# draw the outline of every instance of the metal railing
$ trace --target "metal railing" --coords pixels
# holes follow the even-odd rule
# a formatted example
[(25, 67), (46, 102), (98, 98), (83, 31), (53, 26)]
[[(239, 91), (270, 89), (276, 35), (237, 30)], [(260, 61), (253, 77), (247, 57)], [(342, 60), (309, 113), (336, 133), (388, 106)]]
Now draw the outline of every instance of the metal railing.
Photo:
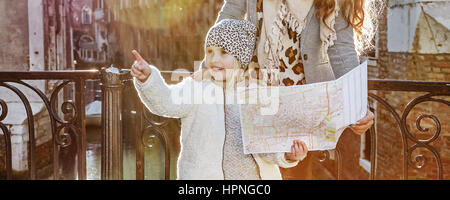
[[(443, 165), (440, 153), (431, 143), (441, 136), (441, 124), (439, 118), (432, 114), (422, 114), (416, 119), (415, 124), (417, 130), (424, 133), (431, 129), (421, 127), (421, 121), (426, 118), (431, 119), (435, 126), (435, 131), (431, 137), (425, 140), (417, 138), (417, 135), (411, 133), (407, 126), (409, 121), (407, 118), (415, 107), (420, 104), (426, 102), (436, 102), (450, 107), (450, 101), (444, 99), (444, 97), (450, 97), (450, 82), (435, 82), (415, 81), (393, 80), (368, 80), (369, 98), (381, 106), (380, 108), (386, 109), (394, 120), (400, 133), (403, 162), (402, 163), (402, 173), (401, 177), (404, 181), (409, 177), (408, 172), (409, 168), (420, 169), (424, 167), (427, 159), (423, 154), (416, 155), (413, 160), (412, 154), (417, 148), (422, 148), (432, 153), (436, 162), (437, 170), (437, 175), (436, 179), (443, 179)], [(404, 109), (397, 112), (398, 107), (390, 104), (389, 101), (377, 95), (377, 92), (416, 92), (423, 93), (409, 101)], [(377, 162), (378, 148), (377, 143), (380, 132), (375, 130), (375, 126), (372, 126), (367, 132), (370, 136), (370, 175), (369, 179), (374, 180), (377, 176)], [(334, 152), (336, 155), (337, 168), (336, 172), (338, 180), (341, 179), (344, 172), (343, 169), (342, 154), (338, 145)], [(320, 163), (328, 159), (330, 151), (321, 151)], [(410, 146), (408, 142), (413, 143)], [(371, 110), (375, 112), (378, 110)]]
[[(422, 168), (425, 164), (426, 157), (422, 154), (421, 154), (412, 159), (412, 152), (419, 148), (423, 148), (431, 152), (436, 160), (437, 170), (437, 179), (443, 179), (443, 168), (440, 153), (430, 144), (440, 136), (441, 132), (441, 124), (439, 120), (435, 115), (429, 114), (421, 114), (415, 121), (416, 128), (421, 132), (426, 132), (430, 129), (421, 127), (421, 121), (426, 118), (430, 119), (434, 122), (436, 129), (431, 138), (424, 140), (418, 139), (416, 135), (412, 134), (407, 127), (408, 122), (407, 118), (415, 107), (421, 103), (426, 102), (436, 102), (450, 107), (450, 101), (443, 99), (444, 96), (450, 97), (450, 82), (434, 82), (412, 81), (386, 80), (371, 80), (369, 83), (369, 91), (390, 91), (413, 92), (418, 92), (425, 93), (409, 101), (409, 102), (399, 115), (396, 110), (389, 102), (373, 93), (369, 93), (369, 98), (374, 100), (388, 110), (389, 112), (395, 120), (401, 135), (403, 159), (402, 170), (403, 172), (402, 179), (408, 179), (408, 171), (409, 167), (416, 169)], [(377, 148), (376, 143), (378, 134), (373, 127), (370, 129), (372, 145), (371, 158), (373, 160), (371, 168), (371, 179), (375, 179), (376, 174), (376, 162)], [(413, 163), (422, 161), (422, 164), (417, 165)], [(408, 147), (408, 139), (413, 144)]]
[[(20, 99), (26, 109), (29, 141), (28, 161), (29, 165), (29, 179), (36, 179), (35, 141), (34, 116), (28, 99), (21, 90), (11, 83), (18, 84), (30, 89), (39, 96), (48, 112), (51, 124), (53, 151), (52, 161), (53, 169), (52, 179), (61, 179), (60, 164), (60, 150), (72, 145), (76, 150), (74, 154), (73, 163), (76, 167), (76, 178), (80, 180), (86, 179), (86, 133), (85, 98), (85, 80), (101, 80), (102, 88), (102, 124), (101, 179), (123, 179), (122, 120), (123, 91), (125, 87), (131, 87), (129, 71), (125, 70), (120, 71), (114, 68), (108, 68), (101, 71), (64, 71), (26, 72), (4, 71), (0, 72), (0, 86), (14, 92)], [(411, 158), (411, 152), (418, 148), (423, 148), (429, 151), (434, 155), (437, 165), (438, 180), (443, 178), (443, 168), (439, 152), (430, 143), (441, 135), (441, 125), (439, 120), (435, 115), (422, 114), (416, 121), (416, 125), (419, 131), (429, 130), (420, 126), (420, 121), (425, 118), (431, 119), (436, 124), (436, 130), (433, 136), (426, 140), (417, 139), (407, 128), (407, 116), (416, 105), (426, 101), (437, 102), (450, 107), (450, 102), (440, 97), (445, 96), (450, 96), (450, 82), (430, 82), (383, 80), (369, 80), (369, 98), (386, 108), (395, 120), (402, 138), (403, 160), (403, 179), (408, 179), (408, 167), (421, 168), (413, 163), (425, 158), (421, 155)], [(164, 168), (165, 179), (170, 179), (170, 158), (171, 150), (168, 143), (168, 134), (164, 129), (171, 119), (165, 119), (158, 121), (153, 120), (150, 114), (140, 102), (136, 109), (136, 179), (144, 179), (144, 147), (156, 139), (160, 140), (163, 146), (165, 155)], [(384, 99), (376, 95), (376, 91), (390, 91), (423, 92), (427, 93), (413, 99), (400, 114)], [(0, 96), (0, 127), (4, 136), (6, 147), (5, 164), (7, 179), (12, 179), (12, 162), (11, 133), (7, 126), (2, 122), (10, 113), (8, 109), (8, 103)], [(370, 178), (375, 180), (377, 172), (376, 168), (377, 156), (377, 133), (373, 127), (369, 130), (371, 139), (371, 167)], [(27, 80), (62, 80), (49, 95), (25, 82)], [(58, 109), (58, 94), (68, 83), (74, 83), (74, 100), (64, 100)], [(336, 148), (337, 158), (337, 179), (341, 179), (342, 171), (341, 152)], [(329, 152), (324, 151), (321, 161), (327, 160)], [(144, 136), (144, 132), (152, 129), (152, 134)], [(408, 146), (408, 140), (415, 144)], [(63, 113), (64, 117), (60, 117), (58, 113)]]
[[(46, 72), (26, 72), (2, 71), (0, 74), (0, 86), (13, 91), (20, 99), (24, 106), (26, 111), (28, 131), (29, 143), (28, 159), (29, 165), (29, 179), (36, 179), (36, 175), (37, 171), (36, 167), (35, 152), (36, 143), (35, 138), (34, 117), (30, 102), (23, 92), (11, 83), (16, 83), (30, 89), (39, 96), (48, 112), (50, 120), (53, 146), (53, 177), (58, 180), (59, 176), (58, 171), (60, 167), (59, 157), (59, 149), (76, 144), (77, 168), (78, 179), (86, 179), (86, 147), (85, 143), (86, 139), (84, 100), (85, 82), (88, 79), (98, 79), (100, 75), (98, 71), (68, 71)], [(1, 113), (0, 120), (0, 126), (4, 135), (6, 146), (6, 169), (7, 179), (12, 179), (12, 161), (11, 134), (7, 127), (1, 122), (8, 116), (8, 104), (1, 98), (6, 98), (0, 96)], [(24, 80), (63, 80), (63, 82), (56, 86), (54, 90), (49, 97), (42, 91), (36, 87), (24, 82)], [(62, 103), (60, 109), (57, 108), (58, 100), (58, 93), (70, 83), (75, 83), (75, 92), (74, 101), (66, 101)], [(58, 115), (58, 109), (67, 116), (62, 117)], [(75, 141), (71, 140), (75, 137)]]

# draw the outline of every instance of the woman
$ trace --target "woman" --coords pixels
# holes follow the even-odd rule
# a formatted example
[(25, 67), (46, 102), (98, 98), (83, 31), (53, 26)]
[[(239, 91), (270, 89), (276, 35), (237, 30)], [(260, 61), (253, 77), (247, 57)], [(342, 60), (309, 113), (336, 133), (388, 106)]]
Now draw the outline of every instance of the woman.
[[(360, 64), (354, 41), (355, 32), (360, 46), (368, 45), (373, 35), (366, 35), (376, 31), (363, 31), (364, 28), (373, 29), (373, 24), (363, 23), (371, 20), (373, 11), (365, 7), (365, 0), (231, 0), (226, 0), (217, 18), (217, 23), (223, 19), (243, 19), (247, 14), (247, 20), (258, 26), (258, 33), (257, 48), (251, 64), (259, 65), (261, 69), (268, 71), (267, 77), (269, 82), (286, 86), (335, 80)], [(357, 134), (362, 134), (372, 126), (374, 115), (369, 110), (367, 116), (360, 120), (357, 124), (349, 127)], [(362, 47), (357, 46), (360, 52)]]
[[(376, 16), (372, 6), (367, 8), (365, 0), (226, 0), (217, 18), (217, 22), (227, 18), (236, 19), (242, 19), (246, 16), (249, 21), (256, 25), (258, 29), (256, 50), (250, 66), (255, 66), (265, 72), (266, 81), (274, 85), (282, 85), (286, 86), (306, 84), (334, 80), (345, 74), (360, 64), (358, 53), (363, 51), (362, 46), (368, 46), (375, 32), (373, 23)], [(350, 130), (359, 135), (365, 133), (373, 124), (374, 114), (368, 110), (366, 117), (358, 121), (356, 125), (351, 125)], [(306, 167), (310, 166), (310, 160), (306, 158)], [(354, 35), (358, 39), (355, 47)]]

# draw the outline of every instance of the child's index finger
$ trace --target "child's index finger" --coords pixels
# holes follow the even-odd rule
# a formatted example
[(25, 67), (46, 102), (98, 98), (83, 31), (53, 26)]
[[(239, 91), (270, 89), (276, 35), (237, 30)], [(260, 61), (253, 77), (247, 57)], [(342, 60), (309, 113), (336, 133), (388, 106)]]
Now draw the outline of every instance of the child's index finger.
[(142, 62), (143, 60), (143, 59), (139, 53), (135, 50), (132, 51), (132, 52), (138, 62)]

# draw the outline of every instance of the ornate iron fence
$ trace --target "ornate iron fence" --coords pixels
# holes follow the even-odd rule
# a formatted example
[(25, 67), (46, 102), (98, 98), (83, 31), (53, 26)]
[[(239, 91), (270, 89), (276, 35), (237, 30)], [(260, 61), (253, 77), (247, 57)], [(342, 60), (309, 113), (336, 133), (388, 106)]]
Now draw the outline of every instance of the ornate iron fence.
[[(414, 81), (392, 80), (369, 80), (368, 86), (369, 92), (369, 98), (383, 107), (390, 113), (397, 126), (401, 137), (402, 155), (403, 158), (401, 178), (405, 180), (409, 178), (408, 171), (409, 168), (420, 169), (425, 166), (427, 158), (422, 154), (416, 155), (413, 160), (412, 153), (419, 148), (423, 148), (432, 153), (436, 162), (437, 170), (437, 175), (436, 179), (443, 179), (443, 165), (439, 151), (430, 144), (438, 138), (441, 134), (441, 124), (439, 118), (432, 114), (422, 114), (416, 119), (415, 124), (418, 131), (422, 132), (426, 132), (431, 129), (421, 127), (421, 121), (426, 118), (431, 119), (436, 127), (432, 137), (425, 140), (417, 138), (407, 127), (409, 121), (407, 119), (413, 109), (419, 104), (425, 102), (436, 102), (450, 107), (450, 102), (443, 97), (450, 97), (450, 82), (434, 82)], [(426, 93), (412, 99), (400, 113), (397, 112), (396, 107), (390, 104), (388, 100), (384, 99), (375, 93), (380, 91), (399, 92), (415, 92)], [(377, 171), (377, 141), (380, 133), (372, 126), (367, 132), (370, 136), (370, 161), (370, 180), (376, 179)], [(342, 154), (338, 146), (334, 151), (336, 155), (337, 168), (336, 172), (338, 180), (342, 178), (343, 170)], [(321, 151), (320, 163), (328, 159), (330, 151)], [(371, 108), (374, 113), (378, 110)], [(409, 146), (408, 141), (414, 144)]]
[[(125, 70), (120, 71), (114, 68), (109, 68), (101, 71), (22, 72), (6, 71), (0, 72), (0, 86), (13, 92), (19, 97), (26, 110), (29, 140), (28, 160), (29, 164), (29, 179), (36, 179), (35, 141), (34, 116), (28, 99), (21, 90), (11, 83), (18, 84), (30, 89), (39, 96), (48, 112), (51, 124), (53, 151), (53, 179), (60, 179), (60, 150), (69, 146), (75, 146), (75, 163), (78, 179), (86, 179), (86, 145), (85, 87), (86, 80), (101, 80), (102, 86), (102, 136), (101, 167), (101, 179), (123, 179), (122, 121), (123, 88), (132, 87), (129, 71)], [(385, 80), (369, 80), (369, 98), (379, 103), (391, 113), (401, 133), (403, 154), (403, 179), (408, 179), (408, 167), (419, 168), (414, 162), (425, 161), (424, 155), (419, 155), (412, 159), (411, 152), (418, 148), (423, 148), (431, 152), (434, 156), (438, 167), (437, 172), (439, 180), (443, 178), (443, 168), (439, 152), (430, 143), (441, 135), (441, 125), (439, 119), (433, 115), (423, 114), (416, 121), (416, 126), (419, 131), (425, 131), (429, 130), (420, 125), (421, 120), (425, 118), (431, 119), (436, 124), (436, 130), (433, 136), (426, 140), (417, 139), (407, 128), (407, 116), (416, 105), (426, 101), (437, 102), (450, 107), (450, 102), (440, 97), (445, 96), (450, 96), (450, 82), (428, 82)], [(171, 119), (154, 120), (142, 104), (137, 102), (136, 111), (136, 125), (135, 130), (136, 138), (136, 179), (144, 179), (144, 147), (149, 146), (156, 140), (160, 140), (164, 150), (164, 169), (165, 179), (170, 179), (171, 151), (168, 141), (168, 134), (164, 129)], [(400, 115), (388, 101), (376, 95), (375, 91), (390, 91), (425, 92), (426, 94), (412, 99)], [(7, 126), (1, 122), (9, 115), (8, 104), (0, 94), (0, 127), (4, 136), (6, 147), (6, 155), (5, 159), (7, 179), (12, 179), (12, 162), (11, 133)], [(376, 168), (377, 156), (377, 133), (373, 127), (369, 130), (371, 138), (371, 179), (375, 179), (377, 172)], [(25, 82), (25, 80), (62, 80), (48, 95), (39, 89)], [(58, 109), (58, 93), (70, 83), (74, 83), (74, 100), (64, 100)], [(337, 178), (342, 179), (342, 155), (337, 148)], [(324, 151), (321, 161), (326, 160), (330, 152)], [(408, 146), (407, 139), (415, 144)], [(149, 130), (153, 130), (151, 134), (143, 134)], [(62, 112), (64, 117), (59, 116), (57, 112)], [(137, 95), (134, 99), (139, 102)]]
[[(411, 81), (385, 80), (373, 80), (369, 82), (369, 90), (376, 91), (392, 91), (415, 92), (422, 92), (426, 93), (411, 100), (399, 115), (396, 110), (389, 102), (373, 93), (369, 93), (369, 97), (377, 102), (390, 112), (396, 123), (399, 129), (402, 140), (403, 160), (402, 166), (403, 170), (402, 179), (408, 179), (408, 168), (411, 167), (417, 169), (422, 168), (425, 164), (426, 159), (424, 155), (420, 154), (415, 157), (413, 161), (412, 156), (412, 152), (419, 148), (423, 148), (431, 152), (435, 158), (437, 169), (437, 179), (443, 179), (443, 168), (440, 154), (430, 143), (436, 140), (441, 135), (441, 124), (439, 119), (433, 114), (421, 114), (416, 120), (415, 124), (417, 129), (421, 132), (426, 132), (430, 129), (421, 127), (421, 121), (425, 118), (429, 118), (434, 122), (436, 129), (431, 138), (424, 140), (419, 139), (410, 132), (407, 127), (408, 122), (407, 118), (413, 109), (419, 104), (425, 102), (436, 102), (450, 107), (450, 102), (442, 97), (446, 96), (450, 97), (450, 82), (433, 82)], [(371, 156), (373, 160), (371, 168), (371, 178), (374, 179), (376, 174), (376, 167), (375, 169), (377, 150), (376, 146), (377, 136), (377, 131), (376, 133), (373, 128), (369, 131), (372, 133), (372, 154)], [(408, 147), (408, 139), (414, 144)], [(413, 164), (416, 162), (423, 162), (420, 164)]]
[[(60, 175), (59, 171), (60, 167), (59, 156), (59, 152), (60, 148), (65, 148), (75, 144), (77, 149), (76, 154), (77, 160), (76, 164), (77, 168), (78, 179), (86, 179), (86, 149), (85, 142), (86, 138), (84, 101), (85, 81), (88, 79), (98, 79), (100, 74), (96, 71), (74, 71), (42, 72), (26, 72), (4, 71), (0, 73), (0, 87), (6, 88), (14, 92), (20, 99), (24, 106), (26, 111), (29, 142), (28, 158), (29, 166), (29, 179), (36, 179), (36, 168), (35, 151), (36, 143), (35, 138), (34, 117), (30, 102), (27, 96), (12, 83), (24, 86), (30, 89), (39, 96), (48, 112), (50, 120), (53, 146), (53, 178), (58, 179)], [(0, 96), (1, 111), (0, 126), (4, 135), (6, 146), (6, 169), (7, 179), (12, 179), (12, 161), (11, 134), (6, 125), (1, 122), (7, 117), (9, 112), (7, 103), (3, 100), (4, 96)], [(63, 82), (57, 85), (49, 97), (42, 91), (38, 88), (27, 83), (23, 80), (62, 80)], [(61, 108), (57, 109), (58, 99), (58, 93), (70, 83), (75, 83), (75, 97), (74, 101), (65, 101), (61, 104)], [(65, 115), (64, 117), (58, 116), (58, 109)], [(71, 141), (73, 137), (77, 141)]]

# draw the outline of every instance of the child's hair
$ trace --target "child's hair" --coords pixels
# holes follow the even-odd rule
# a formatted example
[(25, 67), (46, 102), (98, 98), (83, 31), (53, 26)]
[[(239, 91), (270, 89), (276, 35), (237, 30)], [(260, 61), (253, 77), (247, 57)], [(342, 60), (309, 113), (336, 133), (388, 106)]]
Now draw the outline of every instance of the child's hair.
[(243, 75), (242, 73), (244, 69), (242, 64), (235, 58), (234, 57), (233, 68), (233, 73), (231, 77), (231, 80), (229, 80), (233, 83), (237, 83), (240, 82), (243, 77), (241, 76)]

